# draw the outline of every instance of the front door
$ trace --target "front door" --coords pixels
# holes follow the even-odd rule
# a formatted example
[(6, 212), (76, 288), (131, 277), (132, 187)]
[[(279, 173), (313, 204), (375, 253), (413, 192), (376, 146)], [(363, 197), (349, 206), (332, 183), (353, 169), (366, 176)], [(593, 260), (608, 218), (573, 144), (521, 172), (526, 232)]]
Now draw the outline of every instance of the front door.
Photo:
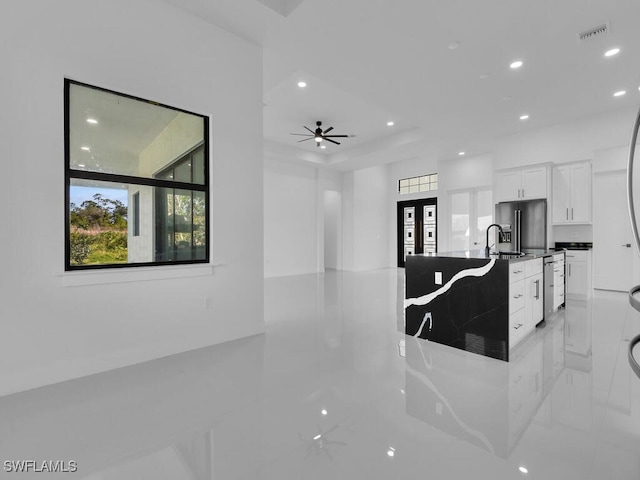
[(398, 267), (404, 267), (406, 255), (426, 253), (435, 253), (437, 250), (437, 198), (424, 199), (398, 202), (397, 212), (398, 252)]

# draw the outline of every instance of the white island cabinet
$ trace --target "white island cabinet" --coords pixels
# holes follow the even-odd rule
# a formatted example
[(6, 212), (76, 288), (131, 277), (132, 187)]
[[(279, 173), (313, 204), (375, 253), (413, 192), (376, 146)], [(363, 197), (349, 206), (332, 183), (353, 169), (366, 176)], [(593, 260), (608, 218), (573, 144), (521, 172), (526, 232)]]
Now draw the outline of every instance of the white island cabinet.
[(510, 264), (509, 302), (510, 326), (509, 347), (512, 348), (516, 345), (529, 333), (533, 331), (538, 323), (543, 320), (544, 313), (543, 288), (543, 263), (542, 258), (533, 259)]

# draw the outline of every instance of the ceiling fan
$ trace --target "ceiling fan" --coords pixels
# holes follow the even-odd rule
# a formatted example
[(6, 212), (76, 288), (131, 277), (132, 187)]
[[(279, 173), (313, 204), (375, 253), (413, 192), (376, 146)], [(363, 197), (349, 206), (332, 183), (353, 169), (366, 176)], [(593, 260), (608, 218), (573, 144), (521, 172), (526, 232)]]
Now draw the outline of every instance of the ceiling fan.
[(330, 127), (323, 131), (321, 121), (316, 122), (317, 127), (315, 131), (311, 129), (306, 126), (302, 126), (311, 133), (305, 134), (292, 133), (291, 135), (302, 136), (309, 137), (296, 142), (299, 143), (309, 140), (314, 139), (317, 147), (320, 147), (322, 142), (326, 140), (327, 141), (339, 145), (341, 143), (331, 139), (334, 138), (346, 138), (351, 136), (349, 135), (326, 135), (333, 130), (333, 127)]

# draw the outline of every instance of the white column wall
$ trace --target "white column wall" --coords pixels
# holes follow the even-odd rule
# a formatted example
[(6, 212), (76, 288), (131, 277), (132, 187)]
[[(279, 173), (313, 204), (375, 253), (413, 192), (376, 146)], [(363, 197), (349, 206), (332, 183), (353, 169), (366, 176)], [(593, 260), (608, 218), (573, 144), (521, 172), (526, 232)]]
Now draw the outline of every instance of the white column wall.
[[(0, 250), (3, 256), (0, 279), (0, 395), (35, 387), (263, 332), (262, 89), (262, 51), (257, 46), (160, 2), (148, 0), (60, 0), (11, 0), (4, 3), (0, 23), (0, 92), (3, 108), (0, 123), (4, 186), (0, 190)], [(89, 273), (64, 272), (64, 180), (63, 81), (65, 77), (208, 115), (211, 119), (211, 250), (215, 267), (142, 267)]]
[(344, 174), (343, 193), (343, 238), (344, 250), (343, 265), (345, 270), (358, 271), (385, 268), (389, 266), (389, 238), (387, 230), (390, 222), (388, 184), (389, 169), (388, 165), (384, 165), (358, 170)]
[[(308, 165), (270, 159), (264, 161), (264, 275), (268, 277), (314, 273), (318, 271), (318, 227), (317, 168)], [(257, 238), (259, 248), (261, 239)]]

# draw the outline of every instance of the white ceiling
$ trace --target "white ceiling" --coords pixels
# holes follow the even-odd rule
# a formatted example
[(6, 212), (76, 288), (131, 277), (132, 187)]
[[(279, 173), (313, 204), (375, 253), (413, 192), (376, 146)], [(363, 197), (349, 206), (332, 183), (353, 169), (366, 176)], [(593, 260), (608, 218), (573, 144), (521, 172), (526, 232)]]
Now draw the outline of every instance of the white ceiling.
[[(416, 154), (425, 149), (440, 159), (455, 158), (462, 149), (469, 155), (489, 152), (497, 137), (639, 104), (640, 100), (640, 2), (636, 0), (539, 0), (531, 3), (519, 0), (443, 0), (439, 2), (416, 0), (164, 0), (173, 5), (264, 46), (264, 138), (269, 144), (295, 147), (303, 154), (324, 153), (325, 162), (339, 168), (349, 165), (349, 158), (392, 145), (415, 145), (402, 155)], [(305, 133), (303, 125), (313, 128), (317, 120), (335, 128), (333, 133), (357, 135), (321, 152), (312, 142), (296, 143), (300, 138), (289, 133)], [(576, 33), (609, 21), (610, 34), (579, 42)], [(615, 46), (622, 48), (619, 55), (606, 59), (603, 52)], [(517, 59), (525, 61), (520, 70), (509, 69), (510, 62)], [(626, 96), (614, 99), (613, 92), (625, 89)], [(297, 88), (299, 79), (309, 84), (304, 90)], [(524, 112), (531, 116), (525, 123), (518, 118)], [(396, 121), (395, 127), (386, 127), (388, 119)], [(448, 48), (454, 41), (460, 43), (457, 49)]]
[[(70, 97), (69, 126), (70, 138), (69, 142), (70, 164), (73, 168), (119, 174), (137, 174), (139, 167), (139, 155), (167, 126), (176, 116), (178, 112), (160, 105), (123, 96), (114, 93), (77, 84), (71, 84)], [(86, 120), (91, 117), (100, 122), (96, 125), (89, 124)], [(82, 147), (90, 149), (85, 151)]]

